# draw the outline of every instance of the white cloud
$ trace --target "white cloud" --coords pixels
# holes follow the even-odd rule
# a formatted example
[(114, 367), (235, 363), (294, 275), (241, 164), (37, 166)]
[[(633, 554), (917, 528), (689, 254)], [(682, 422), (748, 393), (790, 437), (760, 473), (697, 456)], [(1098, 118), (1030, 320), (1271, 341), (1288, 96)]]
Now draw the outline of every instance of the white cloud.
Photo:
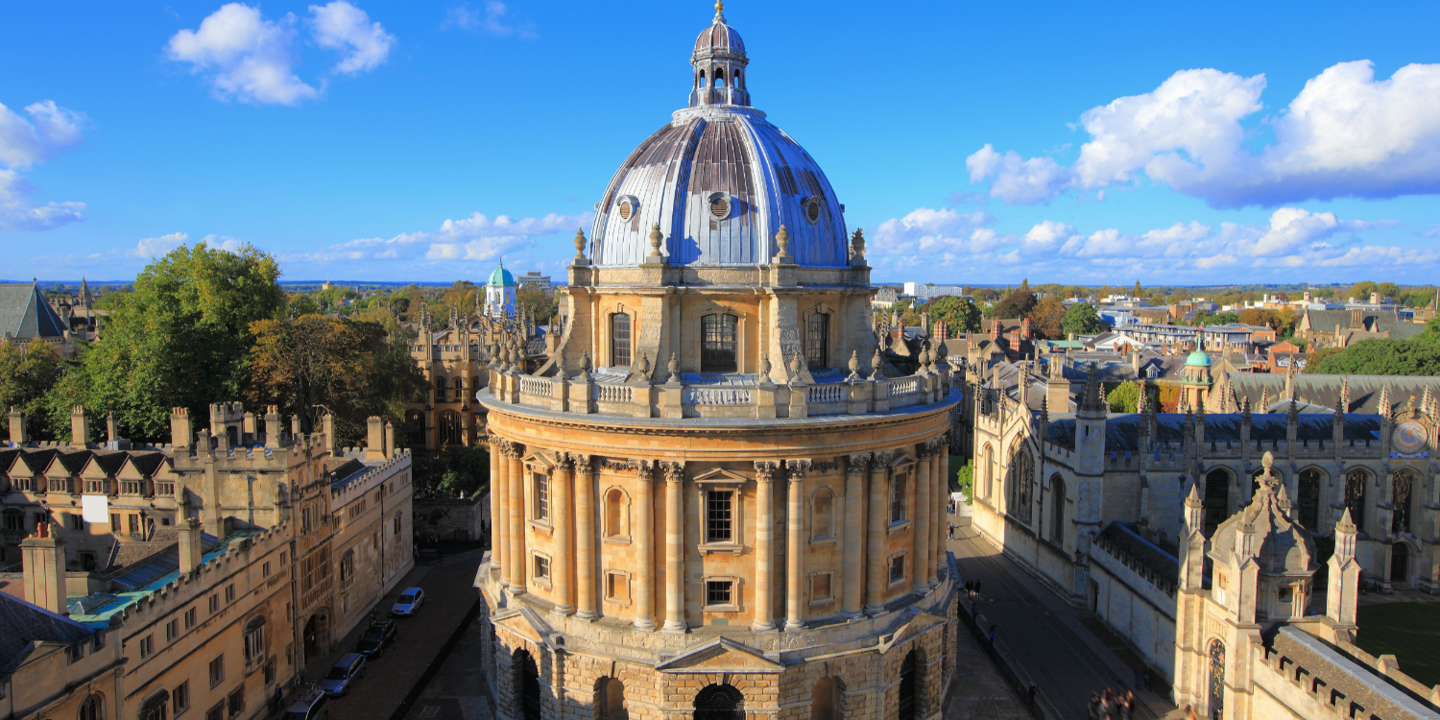
[(189, 239), (189, 234), (182, 232), (176, 232), (161, 236), (142, 239), (130, 253), (136, 257), (149, 260), (163, 256), (175, 248), (187, 243)]
[(51, 99), (27, 105), (24, 109), (32, 120), (27, 120), (0, 103), (0, 162), (11, 168), (23, 170), (77, 145), (83, 139), (82, 128), (86, 120), (86, 115), (60, 107)]
[(482, 13), (467, 3), (461, 3), (448, 9), (442, 28), (452, 26), (467, 30), (480, 30), (495, 36), (515, 36), (528, 39), (536, 38), (531, 22), (514, 19), (505, 3), (497, 0), (488, 0)]
[(1271, 206), (1304, 200), (1343, 197), (1383, 198), (1440, 192), (1440, 64), (1411, 64), (1396, 71), (1389, 79), (1377, 81), (1370, 60), (1335, 64), (1310, 81), (1279, 116), (1261, 120), (1273, 128), (1273, 140), (1256, 153), (1245, 146), (1254, 131), (1241, 123), (1263, 109), (1264, 74), (1247, 78), (1213, 69), (1181, 70), (1151, 92), (1122, 98), (1083, 113), (1080, 124), (1091, 136), (1073, 167), (1067, 168), (1046, 157), (1025, 159), (1012, 151), (1001, 154), (988, 144), (966, 159), (972, 185), (992, 178), (988, 194), (1012, 204), (1042, 203), (1067, 190), (1090, 190), (1139, 180), (1142, 175), (1218, 207)]
[(53, 229), (62, 225), (83, 220), (82, 213), (87, 206), (80, 202), (59, 202), (37, 203), (31, 197), (33, 187), (28, 180), (13, 170), (0, 169), (0, 231), (37, 231)]
[(194, 73), (211, 73), (215, 95), (227, 99), (233, 97), (245, 102), (294, 105), (317, 96), (317, 91), (293, 74), (291, 46), (295, 33), (295, 16), (289, 12), (277, 22), (265, 20), (258, 9), (239, 3), (228, 3), (204, 19), (196, 31), (182, 29), (171, 38), (166, 51), (172, 60), (190, 63)]
[(990, 216), (982, 210), (964, 213), (948, 208), (939, 209), (919, 208), (900, 218), (893, 218), (882, 223), (872, 234), (869, 245), (876, 253), (884, 255), (898, 255), (944, 251), (957, 252), (975, 252), (993, 245), (995, 241), (994, 233), (975, 233), (978, 228), (991, 222)]
[(309, 22), (317, 44), (328, 49), (349, 52), (334, 68), (335, 73), (353, 74), (374, 69), (384, 62), (396, 38), (387, 33), (379, 22), (372, 22), (366, 13), (345, 0), (336, 0), (323, 6), (309, 5), (312, 16)]
[(290, 255), (280, 259), (294, 262), (323, 264), (380, 260), (393, 261), (495, 261), (506, 254), (529, 250), (541, 236), (572, 232), (575, 228), (589, 226), (594, 216), (589, 213), (577, 215), (550, 214), (539, 218), (530, 217), (517, 220), (503, 214), (493, 218), (477, 212), (466, 218), (445, 220), (435, 231), (405, 233), (389, 238), (366, 238), (333, 245), (316, 252)]
[(1067, 224), (1055, 221), (1045, 220), (1031, 228), (1024, 237), (1024, 244), (1027, 252), (1048, 252), (1075, 234), (1075, 229)]

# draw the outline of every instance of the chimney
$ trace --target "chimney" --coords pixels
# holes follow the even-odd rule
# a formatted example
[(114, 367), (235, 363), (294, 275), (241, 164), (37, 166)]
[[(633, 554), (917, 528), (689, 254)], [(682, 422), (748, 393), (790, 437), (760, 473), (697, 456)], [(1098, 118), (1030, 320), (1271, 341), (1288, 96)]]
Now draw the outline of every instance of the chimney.
[(393, 424), (387, 421), (384, 428), (385, 440), (385, 445), (384, 450), (386, 459), (393, 459), (395, 456), (395, 433)]
[(334, 424), (334, 418), (332, 414), (327, 412), (322, 419), (322, 431), (324, 435), (325, 447), (330, 450), (332, 455), (340, 455), (335, 451), (338, 447), (335, 436)]
[(26, 600), (35, 605), (61, 615), (68, 615), (67, 606), (64, 542), (54, 534), (48, 518), (42, 518), (37, 525), (36, 534), (23, 540), (21, 544), (22, 549)]
[(1359, 308), (1351, 308), (1350, 330), (1359, 330), (1364, 329), (1364, 311)]
[(1002, 324), (1000, 319), (996, 319), (992, 322), (989, 335), (992, 341), (998, 340), (1002, 329)]
[(72, 407), (71, 421), (72, 431), (71, 448), (84, 449), (88, 447), (89, 429), (88, 417), (83, 405), (76, 405)]
[(28, 441), (28, 437), (26, 432), (23, 414), (11, 405), (9, 412), (9, 434), (10, 440), (13, 446), (24, 446)]
[(1370, 296), (1370, 300), (1371, 304), (1380, 304), (1381, 300), (1380, 296), (1378, 292), (1372, 292)]
[(201, 565), (203, 556), (202, 533), (199, 521), (192, 517), (188, 517), (177, 527), (179, 562), (179, 571), (182, 576), (191, 574)]
[(364, 456), (364, 461), (385, 460), (384, 445), (384, 427), (382, 419), (377, 416), (370, 416), (367, 420), (367, 431), (366, 450)]
[(926, 311), (921, 313), (921, 330), (923, 336), (929, 337), (931, 330), (931, 318), (929, 312)]
[(257, 432), (257, 426), (255, 413), (247, 411), (243, 416), (242, 427), (242, 444), (246, 443), (245, 437), (255, 438)]
[(266, 407), (266, 412), (264, 418), (266, 435), (265, 442), (265, 446), (271, 448), (277, 448), (281, 447), (283, 431), (283, 426), (281, 417), (278, 411), (278, 406), (272, 405)]
[(292, 442), (297, 441), (302, 433), (301, 419), (299, 415), (296, 415), (291, 417), (291, 428)]
[(191, 446), (194, 433), (193, 424), (188, 415), (188, 409), (181, 407), (172, 408), (170, 420), (171, 428), (171, 443), (174, 448), (187, 448)]
[(1021, 328), (1021, 335), (1023, 339), (1028, 340), (1032, 339), (1032, 333), (1030, 320), (1028, 317), (1022, 319)]

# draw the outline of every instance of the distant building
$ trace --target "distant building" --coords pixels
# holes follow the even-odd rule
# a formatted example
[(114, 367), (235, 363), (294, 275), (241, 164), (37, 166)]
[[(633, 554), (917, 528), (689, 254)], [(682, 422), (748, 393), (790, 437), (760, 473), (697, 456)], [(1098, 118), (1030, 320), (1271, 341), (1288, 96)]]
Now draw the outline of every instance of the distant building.
[(50, 303), (40, 293), (34, 282), (27, 284), (0, 284), (0, 329), (4, 334), (0, 341), (8, 344), (25, 345), (36, 339), (40, 339), (53, 347), (63, 358), (74, 358), (75, 348), (68, 329), (68, 324)]
[(520, 288), (533, 287), (542, 291), (548, 295), (553, 294), (554, 288), (550, 277), (538, 271), (530, 271), (523, 276), (517, 281)]
[(892, 307), (899, 299), (899, 293), (898, 289), (892, 286), (878, 286), (872, 298), (871, 304), (874, 309), (884, 311)]
[(927, 302), (934, 298), (945, 296), (964, 296), (963, 288), (959, 286), (949, 286), (910, 282), (905, 282), (904, 287), (904, 294), (911, 296), (922, 302)]
[(503, 268), (503, 260), (492, 273), (485, 286), (484, 314), (494, 317), (502, 317), (514, 314), (516, 309), (516, 294), (517, 284), (512, 273)]

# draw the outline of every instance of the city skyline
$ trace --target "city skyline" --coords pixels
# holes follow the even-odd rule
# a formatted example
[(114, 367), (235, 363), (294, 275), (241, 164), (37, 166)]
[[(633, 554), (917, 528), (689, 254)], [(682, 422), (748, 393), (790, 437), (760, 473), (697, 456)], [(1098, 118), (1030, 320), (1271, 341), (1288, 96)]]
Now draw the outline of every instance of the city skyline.
[[(1440, 190), (1440, 64), (1421, 30), (1436, 9), (1419, 5), (1371, 15), (1337, 5), (1300, 14), (1281, 8), (1248, 8), (1243, 27), (1221, 6), (1199, 15), (1059, 10), (1023, 18), (1004, 8), (937, 7), (875, 15), (859, 4), (817, 3), (781, 8), (733, 2), (725, 11), (750, 44), (753, 104), (813, 152), (832, 178), (850, 229), (865, 229), (876, 281), (987, 284), (1014, 282), (1214, 284), (1218, 282), (1425, 282), (1440, 262), (1435, 193)], [(127, 279), (153, 257), (181, 243), (250, 244), (277, 255), (288, 280), (393, 281), (482, 280), (502, 254), (513, 267), (560, 275), (577, 225), (590, 234), (590, 208), (624, 153), (685, 103), (689, 47), (672, 39), (693, 34), (714, 12), (706, 5), (645, 4), (623, 13), (581, 4), (550, 11), (527, 3), (454, 3), (415, 10), (381, 2), (238, 4), (206, 2), (135, 8), (9, 7), (0, 58), (29, 70), (0, 87), (0, 238), (10, 243), (12, 277)], [(1024, 27), (1024, 39), (983, 29)], [(575, 51), (598, 41), (603, 53)]]

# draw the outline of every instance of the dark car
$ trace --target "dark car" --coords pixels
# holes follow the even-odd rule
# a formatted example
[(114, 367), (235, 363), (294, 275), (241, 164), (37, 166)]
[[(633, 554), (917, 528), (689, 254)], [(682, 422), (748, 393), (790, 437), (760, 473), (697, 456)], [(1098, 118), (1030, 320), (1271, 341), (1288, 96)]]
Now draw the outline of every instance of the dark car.
[(315, 690), (306, 693), (299, 697), (286, 711), (281, 720), (328, 720), (328, 696), (324, 691)]
[(320, 689), (331, 696), (340, 696), (348, 693), (355, 680), (364, 675), (366, 661), (364, 657), (357, 653), (348, 653), (343, 656), (333, 665), (328, 673), (319, 683)]
[(394, 643), (397, 638), (397, 629), (395, 621), (390, 619), (372, 621), (371, 625), (363, 631), (357, 644), (356, 651), (368, 659), (378, 658), (382, 655), (386, 647)]

